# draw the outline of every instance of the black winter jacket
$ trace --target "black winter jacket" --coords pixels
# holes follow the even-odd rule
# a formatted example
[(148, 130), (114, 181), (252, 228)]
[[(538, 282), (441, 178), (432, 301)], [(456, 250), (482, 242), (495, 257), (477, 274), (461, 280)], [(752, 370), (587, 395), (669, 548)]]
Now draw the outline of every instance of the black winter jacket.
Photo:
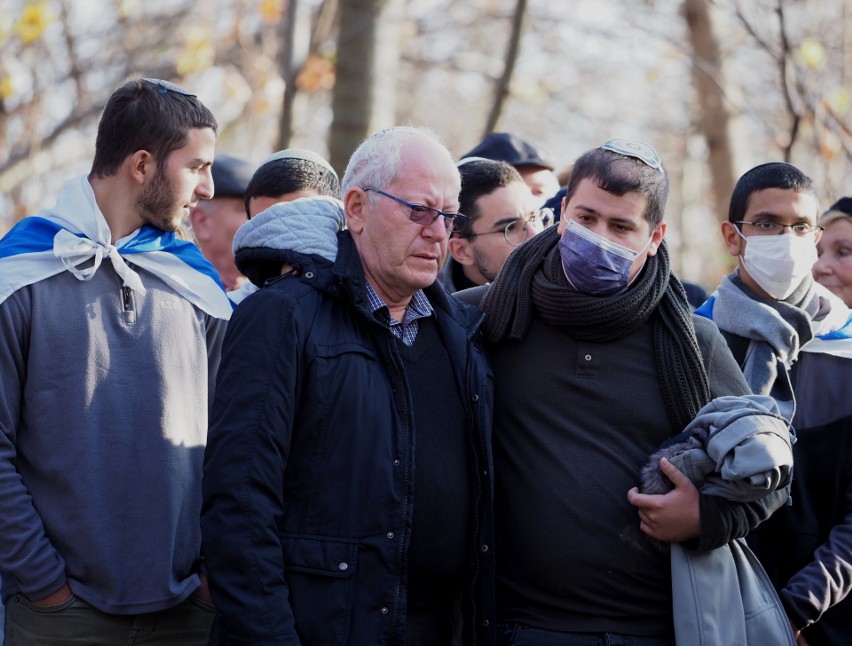
[[(219, 643), (263, 645), (355, 645), (404, 644), (406, 608), (406, 564), (415, 501), (413, 416), (404, 366), (391, 333), (371, 315), (363, 288), (363, 271), (351, 237), (347, 231), (338, 235), (339, 251), (334, 265), (320, 258), (285, 253), (271, 264), (287, 260), (300, 266), (300, 276), (281, 278), (239, 304), (226, 335), (205, 457), (202, 519), (203, 547), (218, 618)], [(470, 473), (471, 540), (463, 600), (459, 600), (458, 634), (465, 645), (493, 643), (493, 611), (491, 414), (493, 402), (493, 376), (480, 348), (482, 312), (453, 299), (437, 282), (425, 291), (436, 313), (436, 325), (456, 374), (455, 384), (464, 400)]]

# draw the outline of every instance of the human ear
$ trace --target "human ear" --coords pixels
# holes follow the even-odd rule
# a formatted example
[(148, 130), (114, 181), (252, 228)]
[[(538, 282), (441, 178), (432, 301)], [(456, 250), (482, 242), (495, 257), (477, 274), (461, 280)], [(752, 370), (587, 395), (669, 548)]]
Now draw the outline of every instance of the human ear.
[(660, 222), (655, 228), (651, 236), (651, 242), (649, 246), (648, 256), (654, 256), (659, 248), (665, 236), (667, 225), (665, 222)]
[(155, 163), (152, 155), (147, 150), (139, 150), (128, 157), (126, 161), (131, 178), (134, 182), (140, 185), (144, 184), (147, 178), (152, 177), (155, 170)]
[(737, 257), (743, 252), (744, 241), (741, 236), (735, 224), (727, 221), (721, 223), (721, 231), (726, 249), (732, 256)]
[(344, 198), (344, 211), (348, 227), (351, 232), (356, 235), (362, 232), (364, 226), (368, 197), (365, 190), (355, 187), (348, 190)]
[(474, 261), (470, 248), (470, 243), (468, 239), (457, 237), (451, 237), (448, 242), (448, 248), (451, 255), (456, 261), (463, 265), (473, 265)]

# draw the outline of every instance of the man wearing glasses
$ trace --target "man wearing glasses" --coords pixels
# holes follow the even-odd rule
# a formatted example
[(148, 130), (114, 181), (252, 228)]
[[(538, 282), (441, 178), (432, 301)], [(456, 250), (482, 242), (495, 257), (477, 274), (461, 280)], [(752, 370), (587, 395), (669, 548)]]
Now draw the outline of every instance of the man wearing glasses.
[(338, 234), (336, 259), (281, 249), (278, 258), (299, 269), (269, 284), (237, 307), (226, 338), (205, 458), (202, 523), (206, 561), (219, 618), (221, 644), (493, 644), (490, 435), (493, 380), (480, 347), (482, 312), (451, 297), (435, 279), (446, 255), (448, 237), (466, 218), (458, 212), (459, 174), (447, 149), (425, 130), (401, 127), (379, 132), (360, 145), (351, 158), (341, 185), (348, 229)]
[(467, 158), (458, 163), (462, 184), (459, 198), (461, 209), (468, 217), (452, 235), (449, 241), (450, 257), (441, 272), (440, 279), (446, 288), (452, 292), (492, 282), (511, 252), (520, 244), (542, 230), (539, 214), (532, 206), (536, 201), (520, 173), (507, 163), (480, 158)]
[[(576, 645), (604, 644), (674, 645), (672, 579), (669, 554), (652, 549), (645, 536), (665, 542), (684, 542), (692, 549), (707, 551), (740, 537), (786, 499), (785, 491), (751, 503), (736, 503), (703, 494), (667, 460), (654, 464), (674, 486), (668, 494), (639, 494), (640, 470), (659, 446), (682, 431), (714, 396), (748, 394), (748, 389), (721, 336), (708, 321), (692, 318), (683, 288), (670, 270), (663, 215), (669, 185), (659, 155), (643, 142), (611, 140), (581, 156), (574, 166), (559, 225), (537, 235), (512, 254), (482, 301), (496, 388), (494, 418), (496, 593), (499, 644)], [(475, 300), (479, 288), (462, 292), (461, 298)], [(542, 396), (541, 383), (549, 384), (547, 396)]]
[(797, 168), (785, 163), (765, 163), (750, 170), (738, 180), (731, 198), (728, 219), (721, 227), (727, 249), (737, 260), (737, 269), (723, 279), (715, 294), (697, 312), (717, 323), (754, 393), (773, 396), (796, 431), (795, 470), (790, 505), (782, 508), (748, 538), (777, 588), (789, 618), (802, 643), (814, 645), (847, 643), (852, 635), (852, 445), (852, 399), (849, 388), (852, 381), (852, 327), (849, 310), (840, 299), (812, 279), (822, 227), (816, 225), (819, 209), (812, 181)]

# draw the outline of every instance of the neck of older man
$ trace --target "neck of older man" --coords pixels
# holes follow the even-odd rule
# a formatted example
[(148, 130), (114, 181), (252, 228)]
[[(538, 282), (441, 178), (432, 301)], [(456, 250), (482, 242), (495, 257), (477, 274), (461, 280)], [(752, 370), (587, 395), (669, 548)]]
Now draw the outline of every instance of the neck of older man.
[(391, 318), (397, 321), (402, 321), (404, 317), (406, 309), (411, 301), (414, 293), (401, 292), (383, 284), (381, 282), (374, 279), (367, 267), (364, 267), (365, 277), (372, 288), (382, 301), (388, 308)]
[(403, 321), (406, 310), (411, 300), (411, 295), (403, 299), (390, 300), (387, 295), (381, 292), (373, 284), (373, 287), (382, 300), (387, 306), (392, 319), (398, 321)]

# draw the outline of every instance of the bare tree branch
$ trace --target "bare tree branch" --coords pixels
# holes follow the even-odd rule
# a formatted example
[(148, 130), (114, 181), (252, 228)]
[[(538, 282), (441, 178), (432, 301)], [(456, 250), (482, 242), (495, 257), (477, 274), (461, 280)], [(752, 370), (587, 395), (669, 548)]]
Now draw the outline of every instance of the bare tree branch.
[(515, 11), (513, 16), (511, 32), (505, 60), (503, 73), (497, 85), (493, 103), (486, 124), (483, 136), (487, 135), (495, 129), (499, 120), (505, 101), (508, 96), (511, 80), (518, 55), (525, 16), (527, 11), (527, 0), (517, 0)]
[(734, 0), (735, 14), (746, 31), (758, 45), (768, 53), (774, 60), (779, 61), (781, 55), (773, 51), (772, 45), (759, 34), (753, 25), (746, 17), (740, 6), (740, 0)]
[(333, 28), (339, 17), (339, 0), (324, 0), (320, 9), (313, 35), (311, 45), (311, 53), (314, 54), (318, 53), (318, 49), (331, 38)]
[(296, 79), (303, 68), (309, 52), (310, 46), (309, 38), (310, 30), (310, 9), (303, 0), (289, 0), (289, 4), (286, 19), (281, 23), (280, 54), (281, 72), (285, 82), (282, 113), (279, 120), (278, 149), (288, 148), (293, 132), (293, 109), (296, 95), (298, 91)]
[(788, 140), (783, 147), (784, 160), (789, 163), (792, 155), (792, 150), (799, 132), (802, 116), (794, 104), (788, 76), (794, 72), (789, 66), (789, 59), (792, 53), (787, 34), (784, 13), (783, 0), (777, 0), (776, 11), (780, 30), (781, 54), (779, 59), (781, 87), (785, 105), (791, 120)]

